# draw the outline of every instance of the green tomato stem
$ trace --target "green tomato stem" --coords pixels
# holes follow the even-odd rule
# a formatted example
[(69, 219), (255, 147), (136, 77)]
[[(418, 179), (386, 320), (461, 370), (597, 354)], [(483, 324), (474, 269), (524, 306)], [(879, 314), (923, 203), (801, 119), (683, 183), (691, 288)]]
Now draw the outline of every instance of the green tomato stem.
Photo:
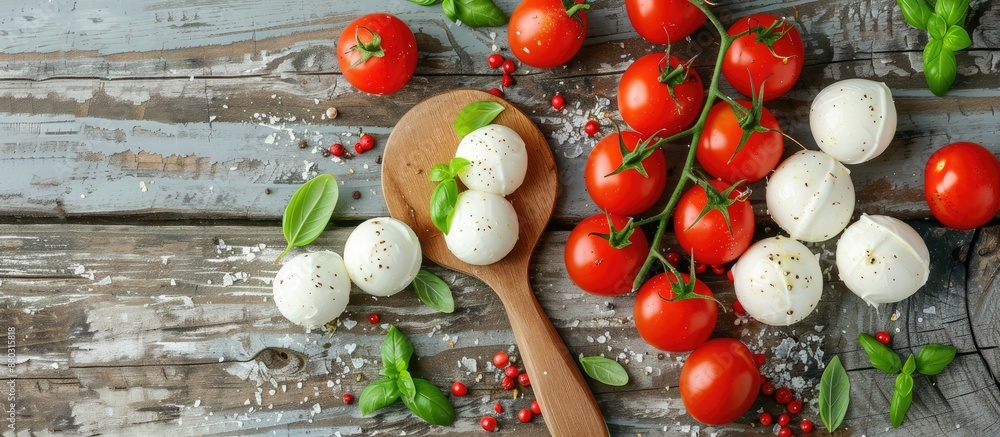
[[(640, 221), (636, 224), (642, 224), (658, 220), (658, 225), (650, 246), (650, 250), (638, 275), (633, 283), (632, 290), (637, 290), (645, 280), (658, 254), (667, 225), (667, 221), (671, 215), (688, 182), (692, 180), (691, 170), (694, 163), (698, 144), (707, 119), (708, 114), (715, 100), (723, 95), (719, 90), (719, 84), (723, 59), (734, 38), (728, 35), (725, 28), (703, 0), (688, 0), (703, 12), (715, 27), (720, 37), (719, 51), (709, 86), (708, 98), (702, 111), (695, 125), (684, 133), (690, 132), (691, 138), (684, 166), (677, 184), (668, 202), (662, 211), (650, 220)], [(668, 140), (661, 140), (658, 145), (665, 144)]]

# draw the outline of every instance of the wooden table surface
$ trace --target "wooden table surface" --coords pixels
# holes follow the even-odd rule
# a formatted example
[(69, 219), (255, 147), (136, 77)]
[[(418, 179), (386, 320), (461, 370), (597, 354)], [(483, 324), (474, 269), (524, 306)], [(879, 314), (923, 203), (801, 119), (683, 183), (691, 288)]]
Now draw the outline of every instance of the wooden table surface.
[[(513, 416), (533, 398), (530, 388), (516, 398), (501, 389), (490, 359), (497, 350), (515, 351), (511, 329), (498, 298), (479, 281), (429, 265), (455, 290), (456, 312), (442, 315), (421, 304), (410, 290), (378, 301), (356, 289), (335, 333), (306, 332), (282, 318), (270, 298), (275, 258), (284, 246), (279, 218), (291, 194), (305, 180), (323, 172), (335, 175), (342, 184), (334, 225), (309, 249), (340, 251), (354, 223), (387, 213), (380, 187), (379, 148), (345, 162), (322, 157), (319, 149), (337, 141), (352, 145), (361, 129), (383, 143), (402, 113), (428, 96), (457, 87), (484, 89), (499, 85), (499, 76), (485, 64), (487, 54), (506, 47), (506, 28), (474, 29), (446, 22), (439, 6), (427, 9), (402, 0), (271, 1), (255, 0), (156, 1), (56, 0), (0, 4), (0, 328), (15, 335), (14, 373), (0, 376), (5, 396), (10, 378), (17, 382), (13, 430), (5, 419), (2, 435), (460, 435), (479, 431), (478, 420), (502, 402), (501, 433), (547, 435), (543, 417), (523, 425)], [(820, 254), (827, 284), (818, 310), (793, 327), (772, 327), (722, 314), (714, 336), (736, 337), (769, 358), (763, 371), (779, 384), (791, 386), (807, 405), (801, 416), (820, 424), (815, 391), (824, 363), (839, 354), (851, 376), (851, 406), (839, 435), (984, 435), (996, 432), (1000, 409), (1000, 296), (995, 278), (1000, 262), (1000, 225), (972, 231), (950, 231), (931, 220), (922, 193), (923, 164), (935, 149), (954, 140), (975, 141), (999, 153), (1000, 2), (974, 0), (969, 13), (973, 47), (958, 54), (959, 79), (946, 98), (931, 95), (920, 72), (925, 33), (908, 27), (893, 1), (722, 1), (715, 9), (725, 24), (754, 11), (797, 17), (808, 57), (801, 80), (787, 96), (768, 104), (787, 133), (815, 150), (807, 124), (810, 99), (835, 80), (858, 77), (884, 81), (891, 87), (899, 114), (898, 132), (889, 150), (874, 161), (850, 167), (858, 196), (856, 213), (885, 214), (909, 220), (932, 248), (931, 280), (916, 295), (898, 304), (868, 307), (842, 285), (833, 266), (834, 241), (810, 246)], [(762, 397), (742, 419), (725, 426), (703, 426), (685, 414), (676, 385), (685, 354), (661, 353), (640, 340), (632, 320), (632, 296), (604, 298), (584, 294), (567, 278), (561, 252), (572, 224), (598, 211), (584, 190), (581, 171), (594, 140), (581, 133), (586, 118), (608, 114), (618, 120), (614, 87), (625, 68), (638, 57), (661, 49), (637, 37), (619, 0), (593, 0), (587, 44), (567, 67), (542, 71), (522, 66), (506, 95), (539, 125), (557, 156), (561, 184), (555, 217), (533, 256), (532, 279), (537, 296), (573, 353), (617, 358), (630, 373), (630, 384), (618, 389), (590, 381), (613, 435), (771, 435), (773, 429), (754, 424), (757, 411), (780, 411), (773, 400)], [(334, 55), (334, 39), (349, 20), (382, 9), (398, 15), (416, 33), (420, 53), (416, 77), (400, 92), (386, 98), (355, 91), (340, 74)], [(468, 383), (470, 395), (452, 399), (458, 418), (452, 427), (429, 427), (398, 404), (367, 417), (340, 400), (378, 377), (380, 344), (386, 328), (366, 321), (372, 311), (410, 336), (416, 347), (413, 372), (444, 389), (457, 379)], [(960, 353), (939, 377), (917, 379), (913, 404), (902, 428), (892, 429), (887, 415), (894, 379), (872, 368), (856, 341), (857, 332), (892, 332), (894, 348), (905, 356), (929, 341), (955, 345)], [(673, 49), (684, 58), (696, 55), (704, 78), (717, 49), (714, 30), (705, 27)], [(772, 234), (763, 203), (763, 182), (752, 197), (763, 234)], [(726, 306), (735, 298), (724, 277), (705, 277)], [(666, 151), (675, 174), (686, 146), (676, 145)], [(567, 109), (554, 112), (547, 101), (557, 90), (567, 98)], [(322, 114), (333, 105), (341, 115), (331, 121)], [(499, 0), (508, 14), (518, 2)]]

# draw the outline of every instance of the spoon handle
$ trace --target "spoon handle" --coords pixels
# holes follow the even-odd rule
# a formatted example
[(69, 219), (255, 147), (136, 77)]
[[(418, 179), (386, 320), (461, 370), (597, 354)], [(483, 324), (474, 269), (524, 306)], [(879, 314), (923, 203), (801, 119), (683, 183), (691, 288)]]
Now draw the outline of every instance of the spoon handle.
[(526, 276), (523, 281), (507, 281), (498, 288), (494, 287), (504, 304), (534, 392), (542, 410), (545, 423), (553, 436), (607, 436), (609, 432), (600, 409), (563, 341), (537, 301)]

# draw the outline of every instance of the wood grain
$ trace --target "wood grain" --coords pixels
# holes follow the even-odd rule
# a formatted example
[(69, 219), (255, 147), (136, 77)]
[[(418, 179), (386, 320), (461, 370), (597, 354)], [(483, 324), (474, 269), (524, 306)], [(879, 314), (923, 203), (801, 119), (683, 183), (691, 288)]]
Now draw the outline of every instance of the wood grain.
[[(516, 398), (499, 387), (500, 372), (489, 364), (494, 351), (505, 350), (520, 358), (510, 323), (499, 309), (502, 303), (485, 283), (430, 265), (455, 290), (456, 313), (442, 315), (422, 305), (410, 291), (376, 300), (356, 289), (333, 337), (319, 331), (307, 333), (283, 319), (270, 299), (270, 282), (278, 268), (272, 262), (284, 246), (279, 226), (155, 226), (146, 226), (0, 225), (0, 244), (9, 255), (0, 258), (0, 320), (15, 328), (18, 338), (16, 375), (20, 424), (36, 432), (101, 433), (198, 434), (331, 433), (426, 433), (460, 435), (478, 429), (478, 421), (499, 400), (508, 411), (499, 417), (506, 426), (531, 435), (546, 435), (545, 415), (529, 424), (516, 423), (514, 415), (534, 398), (533, 389), (522, 389)], [(761, 370), (776, 384), (803, 385), (797, 393), (806, 403), (805, 415), (818, 423), (815, 388), (824, 362), (839, 353), (852, 379), (852, 403), (841, 435), (881, 434), (898, 435), (981, 435), (992, 429), (1000, 412), (994, 362), (984, 358), (996, 348), (979, 342), (963, 306), (952, 300), (964, 285), (966, 254), (991, 251), (972, 240), (973, 232), (949, 231), (915, 221), (915, 227), (932, 249), (932, 281), (909, 300), (873, 311), (835, 279), (831, 257), (821, 258), (826, 282), (819, 308), (796, 326), (778, 328), (755, 323), (737, 325), (733, 312), (722, 313), (714, 335), (735, 337), (769, 358)], [(754, 424), (757, 410), (780, 411), (772, 399), (760, 397), (744, 418), (724, 427), (705, 427), (684, 414), (676, 384), (686, 354), (665, 354), (643, 343), (632, 322), (632, 296), (609, 298), (585, 294), (570, 283), (561, 260), (567, 232), (544, 234), (531, 264), (531, 287), (573, 356), (602, 354), (620, 361), (630, 374), (631, 383), (619, 389), (588, 381), (613, 435), (767, 432)], [(343, 392), (359, 393), (365, 384), (379, 377), (378, 352), (387, 324), (394, 323), (414, 341), (416, 353), (412, 372), (445, 389), (456, 379), (468, 383), (471, 395), (452, 399), (459, 417), (454, 427), (427, 427), (399, 405), (365, 418), (338, 400)], [(887, 413), (893, 378), (871, 368), (855, 339), (858, 332), (891, 331), (895, 349), (905, 356), (929, 340), (957, 346), (960, 358), (937, 378), (917, 378), (914, 404), (903, 428), (891, 433)], [(341, 251), (350, 228), (330, 230), (310, 248)], [(727, 308), (735, 298), (731, 284), (722, 277), (703, 276)], [(979, 297), (969, 294), (969, 305), (995, 305), (996, 293)], [(831, 254), (834, 243), (809, 246), (818, 253)], [(382, 325), (368, 325), (367, 313), (380, 313)]]
[[(270, 301), (273, 259), (284, 245), (278, 220), (288, 199), (301, 182), (319, 173), (333, 173), (342, 184), (337, 223), (388, 215), (380, 178), (383, 145), (407, 110), (427, 97), (456, 88), (488, 89), (499, 85), (499, 75), (485, 64), (487, 53), (506, 50), (506, 29), (473, 29), (445, 21), (439, 7), (424, 8), (403, 0), (284, 1), (246, 0), (162, 1), (53, 1), (0, 3), (0, 224), (0, 242), (0, 326), (16, 329), (17, 435), (401, 435), (464, 435), (479, 432), (478, 420), (500, 401), (502, 432), (548, 436), (544, 415), (525, 425), (513, 416), (535, 397), (532, 389), (504, 392), (488, 359), (499, 349), (521, 355), (501, 300), (480, 280), (429, 264), (455, 291), (456, 313), (444, 316), (425, 307), (409, 292), (376, 300), (357, 291), (335, 334), (305, 333), (283, 319)], [(992, 436), (1000, 423), (1000, 359), (996, 271), (1000, 226), (958, 233), (931, 221), (923, 196), (922, 167), (932, 152), (949, 141), (976, 141), (999, 153), (996, 112), (1000, 71), (1000, 1), (972, 0), (970, 8), (971, 49), (957, 53), (959, 80), (944, 99), (929, 94), (921, 72), (926, 33), (907, 26), (893, 1), (843, 0), (822, 2), (724, 1), (714, 8), (725, 24), (754, 11), (796, 17), (808, 58), (801, 80), (787, 96), (768, 104), (784, 131), (814, 150), (807, 122), (811, 98), (834, 80), (859, 77), (883, 81), (891, 87), (899, 115), (897, 134), (888, 151), (873, 162), (850, 167), (858, 196), (856, 212), (909, 218), (933, 251), (930, 283), (907, 301), (875, 309), (866, 306), (837, 281), (833, 242), (809, 246), (820, 254), (826, 287), (817, 310), (794, 328), (767, 327), (722, 313), (714, 335), (738, 338), (769, 359), (762, 370), (776, 384), (793, 386), (807, 405), (802, 415), (819, 424), (815, 389), (823, 363), (840, 354), (852, 380), (851, 406), (840, 435)], [(583, 294), (566, 276), (561, 256), (569, 226), (596, 212), (579, 178), (594, 140), (580, 130), (589, 117), (619, 119), (615, 98), (618, 79), (634, 58), (662, 49), (638, 39), (619, 0), (592, 0), (587, 44), (565, 68), (542, 71), (521, 66), (505, 96), (538, 126), (555, 156), (560, 186), (551, 227), (541, 237), (528, 270), (532, 290), (573, 356), (603, 354), (624, 364), (632, 381), (618, 389), (587, 380), (612, 435), (773, 435), (773, 430), (755, 425), (756, 411), (780, 412), (773, 400), (761, 397), (744, 417), (725, 427), (700, 426), (684, 412), (676, 385), (685, 354), (663, 354), (645, 344), (634, 329), (631, 296), (604, 298)], [(386, 97), (370, 97), (351, 88), (335, 65), (333, 40), (351, 18), (384, 8), (400, 16), (416, 33), (420, 58), (416, 76), (400, 93)], [(470, 396), (451, 399), (459, 415), (455, 427), (428, 427), (398, 404), (366, 418), (338, 399), (378, 377), (378, 350), (388, 322), (409, 334), (417, 350), (414, 372), (444, 389), (457, 379), (470, 385)], [(893, 347), (905, 356), (930, 341), (956, 345), (960, 355), (941, 376), (916, 380), (913, 405), (902, 428), (892, 429), (887, 414), (893, 379), (870, 367), (855, 338), (881, 329), (893, 334)], [(714, 31), (706, 27), (673, 46), (674, 55), (697, 58), (696, 69), (706, 78), (717, 45)], [(321, 150), (338, 141), (350, 149), (362, 129), (378, 138), (376, 150), (343, 162), (321, 156)], [(751, 198), (763, 236), (775, 234), (763, 204), (764, 183), (758, 183)], [(727, 308), (735, 297), (727, 279), (703, 275)], [(313, 247), (342, 250), (347, 228), (329, 230)], [(567, 98), (567, 110), (553, 112), (548, 100), (557, 90)], [(667, 148), (668, 159), (677, 164), (687, 147), (681, 143)], [(511, 12), (518, 0), (496, 0), (501, 9)], [(367, 324), (371, 311), (382, 315), (382, 325)], [(338, 107), (341, 116), (329, 121), (322, 113)]]

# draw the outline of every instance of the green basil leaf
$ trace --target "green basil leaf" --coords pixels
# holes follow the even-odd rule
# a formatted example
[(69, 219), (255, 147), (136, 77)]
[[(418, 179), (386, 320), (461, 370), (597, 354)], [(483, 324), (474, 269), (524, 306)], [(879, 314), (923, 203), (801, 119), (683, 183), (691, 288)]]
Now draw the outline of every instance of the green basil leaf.
[(916, 368), (916, 365), (914, 356), (910, 355), (905, 362), (901, 370), (903, 374), (912, 375)]
[(454, 129), (461, 138), (475, 130), (490, 124), (505, 108), (500, 103), (489, 101), (478, 101), (466, 105), (459, 113), (454, 122)]
[(896, 377), (895, 388), (890, 405), (890, 419), (893, 427), (898, 428), (901, 424), (912, 402), (912, 391), (914, 382), (913, 377), (905, 373), (902, 373)]
[(419, 299), (425, 304), (431, 308), (444, 313), (450, 313), (454, 312), (454, 302), (451, 289), (443, 280), (432, 273), (425, 270), (420, 270), (413, 281), (412, 285)]
[(453, 176), (457, 176), (468, 166), (472, 164), (468, 159), (460, 157), (454, 157), (449, 163), (449, 170)]
[(307, 245), (319, 237), (328, 224), (339, 197), (339, 188), (334, 177), (328, 173), (316, 177), (300, 186), (291, 198), (284, 212), (282, 223), (282, 231), (288, 244), (286, 248), (276, 259), (276, 263), (294, 247), (299, 247)]
[(458, 20), (458, 12), (456, 8), (456, 0), (443, 0), (442, 5), (443, 12), (450, 21), (455, 22)]
[[(411, 357), (414, 351), (413, 345), (407, 337), (393, 325), (391, 325), (381, 348), (381, 356), (383, 363), (383, 368), (394, 375), (397, 375), (407, 369)], [(385, 375), (392, 377), (392, 375)]]
[(625, 369), (616, 361), (606, 358), (598, 356), (588, 356), (579, 359), (585, 373), (596, 381), (613, 386), (623, 386), (628, 383), (629, 377)]
[(850, 399), (850, 382), (847, 374), (838, 356), (834, 356), (823, 372), (820, 382), (819, 391), (819, 403), (820, 417), (827, 430), (832, 433), (839, 427), (846, 415)]
[(429, 174), (429, 180), (433, 182), (439, 182), (453, 177), (448, 165), (442, 164), (436, 164), (430, 169)]
[(935, 7), (935, 13), (942, 17), (946, 22), (947, 25), (961, 25), (964, 23), (970, 2), (969, 0), (937, 0)]
[(451, 217), (457, 203), (458, 192), (457, 183), (452, 177), (439, 183), (433, 191), (430, 200), (430, 217), (435, 226), (444, 233), (447, 234), (450, 228)]
[(432, 424), (444, 426), (451, 425), (455, 419), (455, 413), (453, 408), (441, 390), (426, 380), (415, 378), (413, 380), (415, 387), (415, 395), (410, 401), (405, 397), (402, 398), (404, 404), (416, 415), (425, 421)]
[(932, 14), (928, 20), (927, 29), (932, 40), (940, 40), (944, 37), (948, 27), (946, 20), (938, 14)]
[(437, 0), (407, 0), (412, 3), (423, 6), (429, 6), (433, 5), (439, 1)]
[(391, 379), (381, 379), (371, 383), (364, 389), (359, 398), (359, 406), (362, 415), (367, 415), (377, 410), (390, 405), (399, 400), (400, 394), (396, 382)]
[(937, 344), (929, 344), (922, 347), (916, 358), (916, 368), (919, 373), (930, 376), (936, 375), (942, 372), (945, 367), (953, 361), (957, 353), (957, 349), (953, 346), (948, 346)]
[(404, 402), (413, 400), (416, 395), (416, 389), (414, 380), (408, 370), (401, 370), (396, 381), (398, 389)]
[(940, 96), (944, 95), (954, 82), (957, 75), (957, 61), (953, 52), (944, 48), (941, 40), (932, 40), (927, 43), (924, 49), (923, 59), (924, 63), (924, 75), (930, 89), (935, 95)]
[(969, 47), (972, 43), (971, 39), (967, 31), (963, 28), (957, 25), (951, 25), (948, 29), (942, 41), (944, 48), (953, 51), (959, 51)]
[(473, 28), (502, 26), (508, 22), (508, 18), (504, 12), (491, 0), (454, 0), (455, 7), (457, 14), (457, 19), (452, 19), (452, 21), (459, 22)]
[(927, 30), (927, 23), (929, 18), (933, 13), (931, 7), (926, 0), (897, 0), (905, 20), (913, 27), (923, 30)]
[(865, 351), (873, 367), (886, 373), (893, 374), (899, 373), (902, 363), (898, 354), (887, 346), (879, 342), (868, 334), (862, 333), (857, 337), (859, 342)]

